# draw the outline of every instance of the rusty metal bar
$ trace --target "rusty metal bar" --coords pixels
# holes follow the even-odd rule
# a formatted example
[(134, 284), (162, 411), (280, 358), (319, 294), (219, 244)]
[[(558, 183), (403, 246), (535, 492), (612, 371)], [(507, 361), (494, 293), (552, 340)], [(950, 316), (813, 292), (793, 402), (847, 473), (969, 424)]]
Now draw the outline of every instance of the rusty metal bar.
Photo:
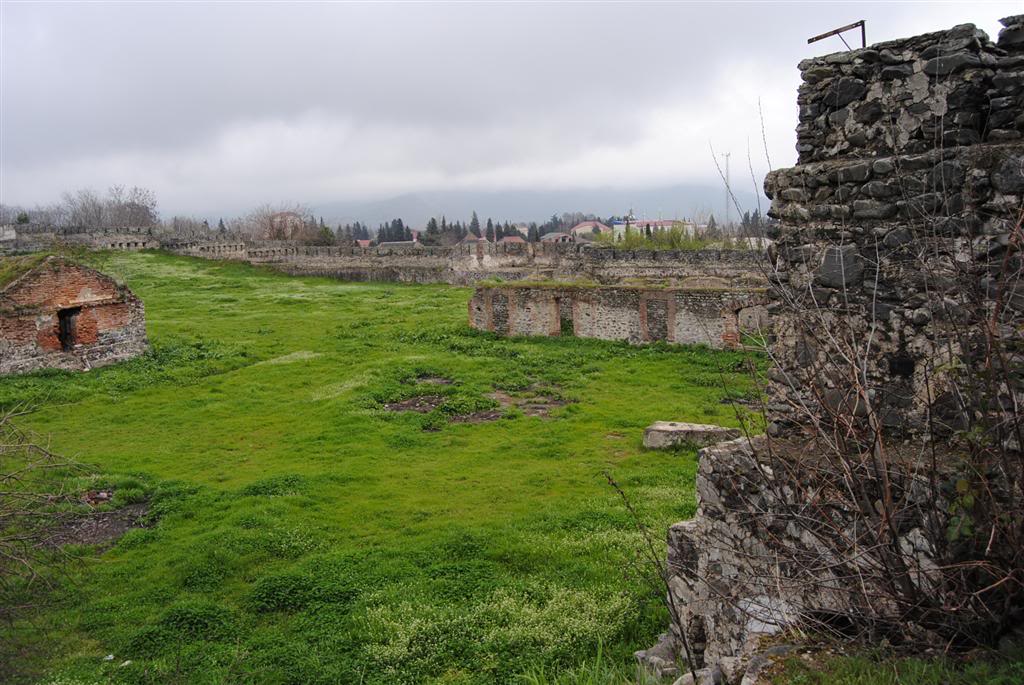
[(816, 42), (832, 36), (835, 36), (852, 29), (859, 28), (861, 29), (862, 42), (862, 47), (866, 47), (866, 35), (865, 20), (860, 20), (850, 24), (810, 38), (806, 41), (809, 44)]

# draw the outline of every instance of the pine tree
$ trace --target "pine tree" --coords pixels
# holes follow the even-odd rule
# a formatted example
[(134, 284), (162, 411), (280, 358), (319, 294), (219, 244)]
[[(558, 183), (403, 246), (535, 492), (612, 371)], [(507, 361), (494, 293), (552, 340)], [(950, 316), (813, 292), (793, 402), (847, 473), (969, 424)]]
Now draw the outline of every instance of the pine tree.
[(491, 219), (488, 217), (486, 224), (485, 236), (488, 241), (494, 242), (495, 238), (495, 234), (494, 225)]
[(482, 237), (480, 229), (480, 224), (479, 219), (476, 212), (473, 211), (471, 220), (469, 226), (469, 232), (478, 237)]
[(218, 232), (221, 234), (226, 234), (227, 232), (226, 226), (222, 218), (218, 220)]

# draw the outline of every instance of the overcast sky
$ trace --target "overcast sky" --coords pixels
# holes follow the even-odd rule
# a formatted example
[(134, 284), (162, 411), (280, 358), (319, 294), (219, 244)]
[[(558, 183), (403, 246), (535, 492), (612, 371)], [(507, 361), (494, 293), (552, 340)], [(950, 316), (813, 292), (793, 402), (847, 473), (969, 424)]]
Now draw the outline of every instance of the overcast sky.
[(0, 10), (0, 203), (29, 205), (55, 200), (63, 190), (84, 187), (102, 190), (115, 183), (146, 186), (157, 192), (163, 214), (243, 211), (262, 202), (368, 200), (417, 191), (643, 187), (712, 181), (717, 177), (708, 146), (732, 154), (733, 182), (751, 184), (746, 160), (749, 142), (758, 179), (767, 168), (758, 113), (760, 99), (772, 165), (785, 167), (795, 162), (797, 62), (804, 57), (845, 49), (837, 37), (807, 46), (807, 37), (865, 17), (869, 43), (974, 22), (995, 39), (998, 18), (1020, 11), (1020, 2), (884, 3), (375, 3), (20, 3), (2, 0)]

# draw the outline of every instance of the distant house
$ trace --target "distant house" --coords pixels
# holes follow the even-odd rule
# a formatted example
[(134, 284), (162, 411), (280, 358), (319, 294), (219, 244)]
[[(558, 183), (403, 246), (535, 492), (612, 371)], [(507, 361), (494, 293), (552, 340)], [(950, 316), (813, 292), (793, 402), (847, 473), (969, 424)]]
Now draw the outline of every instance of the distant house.
[(368, 239), (357, 239), (356, 242), (360, 248), (367, 248), (371, 246), (372, 240)]
[(504, 244), (524, 244), (527, 242), (522, 236), (517, 235), (513, 236), (506, 236), (500, 239), (497, 243)]
[(471, 233), (470, 232), (467, 236), (460, 241), (460, 244), (472, 244), (480, 242), (484, 243), (489, 242), (486, 238), (482, 237), (478, 237)]
[(572, 227), (568, 232), (575, 237), (579, 237), (582, 235), (591, 236), (595, 234), (611, 234), (612, 228), (598, 221), (584, 221)]
[(57, 256), (31, 256), (0, 258), (0, 374), (21, 373), (46, 368), (85, 370), (135, 357), (145, 352), (147, 344), (143, 303), (125, 286), (100, 272)]
[(569, 243), (574, 242), (573, 236), (568, 233), (560, 232), (550, 232), (540, 237), (540, 242), (545, 243)]

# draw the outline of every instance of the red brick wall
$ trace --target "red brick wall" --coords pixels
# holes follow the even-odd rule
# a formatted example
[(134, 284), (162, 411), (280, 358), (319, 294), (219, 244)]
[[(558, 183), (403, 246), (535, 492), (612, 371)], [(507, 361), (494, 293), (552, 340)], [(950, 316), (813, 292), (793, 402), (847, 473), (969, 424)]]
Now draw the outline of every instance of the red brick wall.
[[(142, 354), (146, 347), (143, 304), (127, 290), (101, 274), (80, 266), (53, 261), (44, 263), (21, 279), (0, 296), (0, 373), (22, 372), (49, 366), (64, 368), (88, 368)], [(75, 349), (63, 352), (59, 336), (59, 310), (80, 307), (75, 323)]]
[(0, 340), (8, 340), (13, 344), (19, 346), (27, 344), (31, 342), (36, 338), (37, 332), (36, 324), (34, 315), (26, 315), (22, 316), (14, 315), (8, 316), (0, 315)]
[(93, 271), (78, 266), (55, 263), (44, 263), (39, 268), (25, 276), (0, 302), (0, 308), (11, 306), (19, 309), (30, 308), (45, 310), (54, 310), (81, 305), (92, 301), (100, 301), (121, 297), (118, 287), (112, 280)]

